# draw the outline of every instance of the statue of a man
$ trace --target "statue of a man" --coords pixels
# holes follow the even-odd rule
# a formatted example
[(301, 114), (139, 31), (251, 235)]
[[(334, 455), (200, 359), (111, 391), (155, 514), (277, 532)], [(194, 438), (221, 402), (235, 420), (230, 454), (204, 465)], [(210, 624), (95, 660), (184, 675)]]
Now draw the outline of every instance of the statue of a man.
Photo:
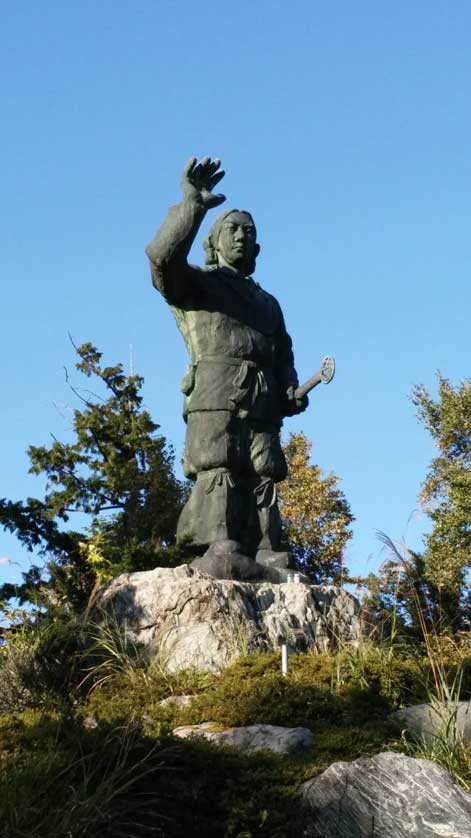
[(187, 424), (183, 471), (195, 484), (179, 519), (177, 537), (189, 536), (207, 557), (222, 557), (237, 577), (236, 563), (245, 557), (265, 566), (286, 564), (284, 554), (280, 552), (280, 519), (276, 497), (276, 483), (286, 478), (287, 467), (280, 443), (280, 430), (283, 418), (300, 412), (307, 407), (307, 396), (297, 400), (295, 393), (298, 384), (291, 343), (278, 302), (251, 278), (259, 250), (254, 221), (248, 212), (234, 209), (224, 212), (214, 223), (204, 244), (206, 252), (206, 270), (189, 264), (186, 258), (207, 211), (221, 204), (226, 197), (212, 191), (224, 175), (219, 162), (206, 157), (199, 162), (193, 157), (182, 172), (183, 201), (172, 208), (146, 251), (151, 265), (153, 284), (169, 304), (189, 352), (190, 366), (180, 385), (184, 396), (184, 418)]

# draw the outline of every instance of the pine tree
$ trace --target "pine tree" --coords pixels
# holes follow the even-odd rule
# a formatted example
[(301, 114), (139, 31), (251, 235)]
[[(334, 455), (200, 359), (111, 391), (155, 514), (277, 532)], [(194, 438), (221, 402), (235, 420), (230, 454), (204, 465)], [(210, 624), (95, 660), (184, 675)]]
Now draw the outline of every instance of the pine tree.
[[(157, 433), (158, 427), (142, 405), (141, 391), (143, 380), (139, 375), (125, 376), (121, 363), (107, 368), (101, 364), (101, 354), (90, 342), (76, 348), (79, 359), (75, 368), (104, 387), (105, 398), (94, 395), (88, 390), (72, 388), (81, 405), (73, 411), (74, 442), (66, 443), (56, 440), (49, 446), (31, 446), (28, 451), (31, 463), (30, 473), (46, 476), (47, 482), (44, 499), (28, 498), (25, 503), (0, 500), (0, 525), (16, 535), (27, 551), (36, 551), (45, 561), (45, 573), (35, 564), (25, 575), (21, 586), (4, 585), (0, 592), (0, 598), (9, 599), (15, 596), (47, 608), (53, 603), (63, 602), (78, 610), (83, 606), (97, 577), (107, 578), (120, 572), (146, 569), (168, 561), (174, 563), (180, 554), (173, 548), (176, 524), (185, 496), (185, 487), (173, 474), (174, 456), (164, 437)], [(82, 513), (88, 523), (82, 531), (68, 530), (66, 525), (72, 513)]]

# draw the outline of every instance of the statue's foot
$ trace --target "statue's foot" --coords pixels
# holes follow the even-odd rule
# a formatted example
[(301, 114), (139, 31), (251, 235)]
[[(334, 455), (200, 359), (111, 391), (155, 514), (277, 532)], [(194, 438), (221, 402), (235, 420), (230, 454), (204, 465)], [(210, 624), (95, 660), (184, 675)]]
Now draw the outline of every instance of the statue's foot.
[(241, 554), (232, 553), (224, 555), (205, 555), (194, 560), (191, 564), (192, 567), (209, 575), (216, 579), (229, 579), (241, 581), (258, 581), (262, 579), (264, 569), (252, 559)]
[[(293, 571), (288, 571), (288, 554), (284, 552), (279, 552), (269, 549), (258, 550), (255, 560), (244, 554), (238, 541), (218, 541), (211, 545), (203, 556), (196, 559), (191, 563), (191, 567), (206, 573), (216, 579), (229, 579), (247, 582), (264, 581), (278, 584), (293, 580)], [(310, 584), (310, 580), (302, 574), (298, 574), (299, 581)]]
[(263, 568), (242, 552), (241, 545), (237, 542), (228, 540), (213, 543), (202, 557), (196, 559), (191, 563), (191, 567), (195, 568), (217, 579), (232, 579), (242, 581), (257, 581), (263, 578)]

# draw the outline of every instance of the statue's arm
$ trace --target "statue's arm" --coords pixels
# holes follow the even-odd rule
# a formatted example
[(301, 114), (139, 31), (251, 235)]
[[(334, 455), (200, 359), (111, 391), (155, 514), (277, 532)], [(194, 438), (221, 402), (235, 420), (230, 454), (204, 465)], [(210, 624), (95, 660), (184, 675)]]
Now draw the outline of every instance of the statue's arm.
[(181, 303), (192, 286), (192, 274), (195, 272), (187, 262), (188, 255), (199, 228), (206, 212), (193, 201), (184, 200), (179, 204), (171, 207), (163, 223), (152, 240), (146, 248), (146, 252), (150, 262), (152, 281), (154, 286), (171, 305)]
[(225, 200), (224, 195), (215, 195), (211, 191), (225, 173), (219, 169), (220, 161), (204, 158), (199, 164), (193, 157), (185, 167), (182, 177), (183, 201), (169, 209), (167, 217), (146, 249), (150, 261), (153, 284), (163, 295), (168, 302), (177, 305), (182, 302), (192, 287), (192, 281), (198, 272), (188, 264), (187, 258), (196, 235), (208, 209), (217, 206)]

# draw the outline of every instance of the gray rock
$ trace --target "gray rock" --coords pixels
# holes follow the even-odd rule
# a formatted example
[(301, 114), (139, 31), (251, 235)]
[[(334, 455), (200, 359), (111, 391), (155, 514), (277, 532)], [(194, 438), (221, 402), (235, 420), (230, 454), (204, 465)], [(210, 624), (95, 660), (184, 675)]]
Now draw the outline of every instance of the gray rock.
[(340, 641), (357, 641), (360, 635), (357, 601), (340, 588), (332, 586), (316, 586), (301, 584), (273, 584), (269, 582), (240, 582), (233, 580), (217, 580), (186, 565), (175, 568), (157, 568), (151, 571), (123, 574), (101, 588), (96, 597), (92, 617), (98, 620), (108, 613), (121, 624), (132, 642), (147, 649), (150, 656), (159, 660), (159, 664), (171, 671), (192, 667), (204, 670), (218, 671), (241, 655), (257, 651), (275, 651), (283, 641), (292, 649), (326, 651)]
[(362, 758), (350, 763), (341, 762), (332, 764), (322, 775), (302, 785), (302, 796), (307, 808), (305, 838), (399, 838), (471, 838), (471, 796), (459, 787), (448, 772), (431, 761), (415, 759), (397, 753), (385, 752), (371, 758)]
[(400, 710), (392, 714), (391, 718), (401, 724), (417, 739), (429, 743), (438, 738), (447, 738), (449, 743), (453, 744), (457, 741), (467, 741), (471, 739), (471, 702), (462, 702), (448, 704), (444, 703), (435, 705), (427, 704), (414, 705)]
[(84, 729), (88, 730), (92, 730), (98, 727), (98, 723), (96, 719), (94, 717), (90, 716), (86, 716), (82, 721), (82, 725)]
[(254, 752), (264, 750), (268, 750), (278, 754), (289, 754), (301, 747), (307, 747), (312, 743), (313, 735), (311, 731), (304, 727), (290, 728), (263, 724), (220, 730), (211, 722), (201, 724), (177, 727), (172, 733), (177, 737), (183, 739), (200, 738), (213, 743), (236, 748), (248, 752)]
[(195, 697), (194, 695), (173, 695), (159, 701), (159, 705), (163, 707), (167, 707), (175, 709), (188, 706), (192, 703)]

